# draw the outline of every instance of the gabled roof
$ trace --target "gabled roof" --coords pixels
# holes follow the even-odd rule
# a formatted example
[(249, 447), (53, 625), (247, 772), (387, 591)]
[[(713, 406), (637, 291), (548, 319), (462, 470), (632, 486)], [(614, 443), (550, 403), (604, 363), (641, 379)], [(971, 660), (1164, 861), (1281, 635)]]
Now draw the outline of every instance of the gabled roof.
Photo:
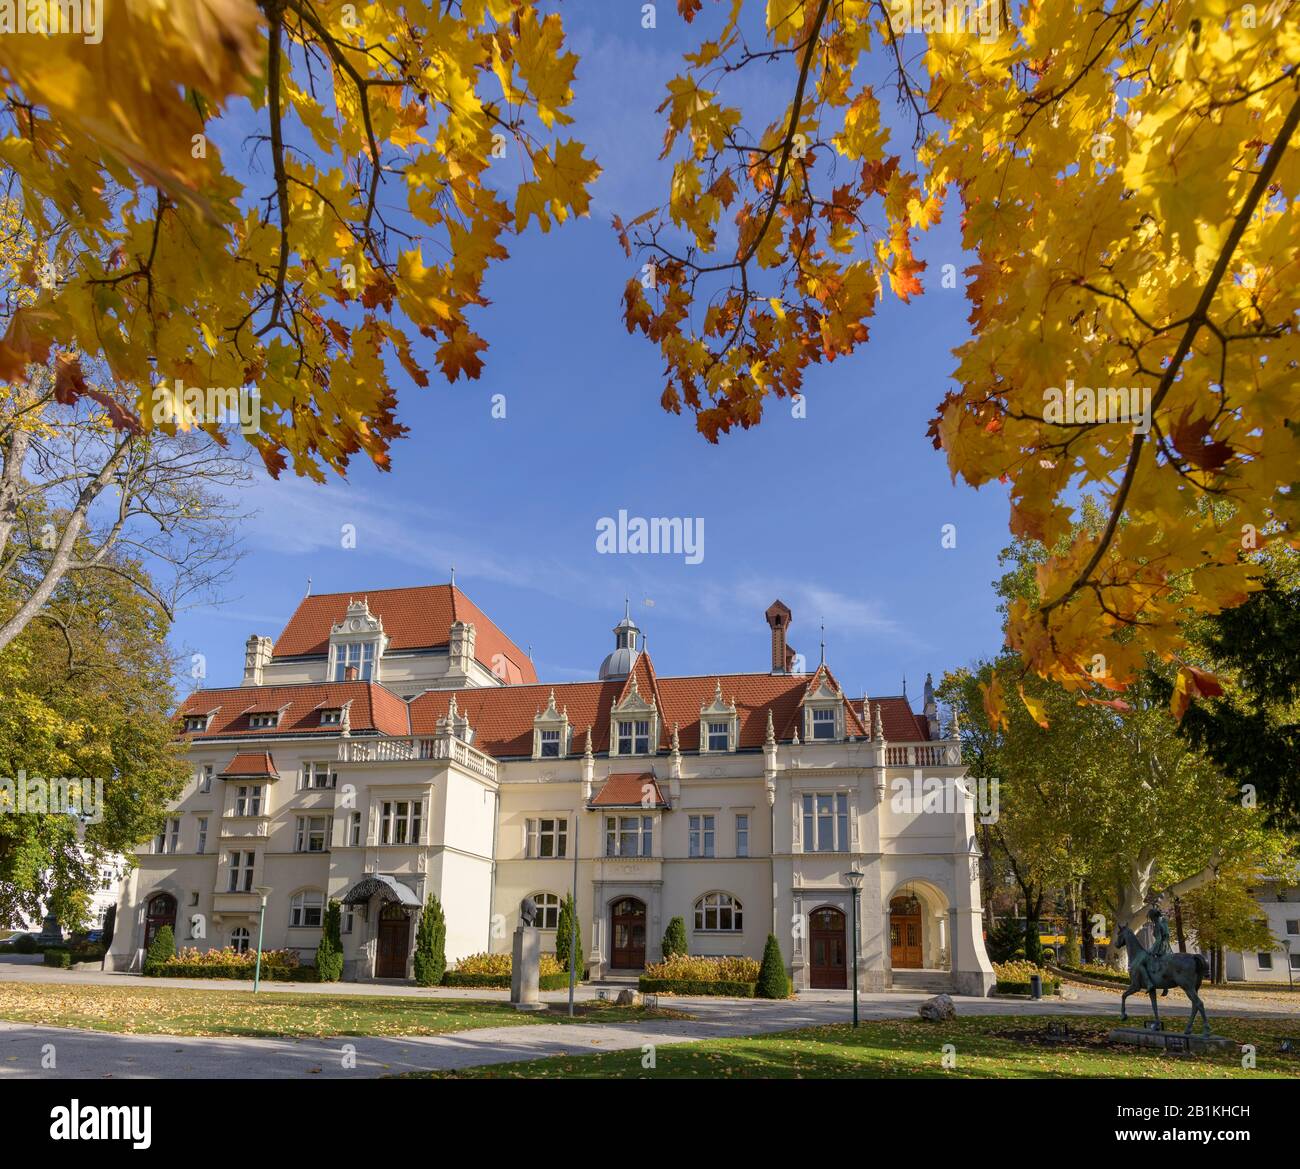
[(270, 752), (247, 752), (236, 754), (220, 773), (223, 778), (263, 778), (278, 779), (279, 775)]
[(929, 739), (929, 726), (926, 718), (913, 712), (906, 696), (890, 696), (881, 698), (868, 697), (872, 712), (869, 724), (863, 717), (863, 704), (860, 699), (849, 702), (856, 717), (873, 732), (874, 712), (879, 706), (882, 716), (882, 724), (886, 741), (899, 743), (925, 741)]
[[(337, 725), (321, 726), (319, 712), (322, 708), (337, 709), (350, 702), (349, 723), (352, 732), (375, 731), (390, 735), (410, 734), (406, 705), (401, 698), (376, 682), (350, 682), (297, 684), (257, 687), (239, 687), (196, 691), (187, 698), (177, 713), (182, 731), (184, 715), (212, 713), (204, 731), (183, 732), (181, 737), (188, 741), (230, 736), (270, 736), (292, 733), (338, 734)], [(283, 710), (276, 727), (253, 727), (249, 725), (250, 713)]]
[(381, 619), (390, 650), (408, 650), (446, 647), (449, 643), (450, 627), (458, 620), (476, 625), (475, 658), (510, 684), (537, 682), (536, 671), (527, 656), (507, 635), (453, 584), (320, 594), (304, 597), (273, 646), (273, 660), (290, 657), (327, 655), (331, 628), (342, 620), (351, 601), (366, 599), (370, 612)]
[[(634, 773), (611, 773), (587, 806), (593, 808), (666, 808), (670, 806), (664, 797), (652, 772)], [(644, 797), (651, 796), (649, 801)]]

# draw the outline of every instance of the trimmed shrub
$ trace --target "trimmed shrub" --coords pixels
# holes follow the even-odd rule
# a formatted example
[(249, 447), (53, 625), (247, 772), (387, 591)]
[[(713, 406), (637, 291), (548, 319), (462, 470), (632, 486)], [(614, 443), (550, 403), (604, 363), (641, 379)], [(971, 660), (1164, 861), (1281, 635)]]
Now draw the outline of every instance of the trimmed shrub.
[(24, 934), (13, 946), (14, 953), (29, 955), (37, 953), (39, 948), (36, 940), (31, 934)]
[(646, 968), (643, 977), (652, 980), (665, 980), (710, 983), (723, 982), (752, 984), (758, 981), (760, 973), (760, 963), (752, 958), (722, 956), (712, 957), (681, 954), (669, 957)]
[(51, 947), (44, 950), (43, 961), (45, 966), (67, 968), (73, 964), (73, 957), (68, 949)]
[(171, 961), (176, 955), (176, 945), (173, 929), (169, 926), (163, 926), (155, 935), (146, 952), (143, 969), (145, 974), (151, 974), (151, 967), (156, 968)]
[(445, 940), (446, 936), (446, 922), (443, 910), (437, 897), (431, 893), (426, 900), (418, 929), (414, 959), (415, 982), (422, 986), (435, 986), (440, 983), (446, 970)]
[(653, 978), (643, 976), (639, 979), (638, 988), (642, 993), (657, 993), (692, 996), (713, 996), (747, 998), (756, 997), (756, 983), (750, 982)]
[[(152, 976), (175, 977), (253, 979), (256, 971), (256, 951), (249, 950), (242, 953), (228, 947), (203, 951), (193, 948), (187, 948), (163, 962), (146, 964), (145, 973)], [(263, 950), (260, 975), (264, 979), (282, 981), (318, 981), (317, 973), (314, 967), (301, 965), (297, 950)]]
[(688, 954), (688, 945), (684, 919), (678, 915), (670, 920), (662, 942), (662, 952), (665, 959), (680, 955), (684, 956)]
[(572, 893), (566, 895), (561, 904), (557, 921), (556, 940), (556, 957), (562, 967), (567, 971), (569, 967), (569, 958), (570, 936), (572, 931), (576, 945), (575, 952), (577, 959), (577, 976), (580, 981), (585, 975), (585, 965), (582, 959), (582, 939), (580, 922), (577, 918)]
[[(454, 969), (444, 972), (441, 981), (442, 985), (452, 987), (509, 988), (511, 983), (512, 958), (510, 954), (479, 953), (467, 956), (457, 961)], [(557, 990), (566, 989), (568, 985), (568, 973), (553, 955), (542, 952), (539, 956), (539, 988), (543, 990)]]
[[(451, 970), (444, 973), (441, 985), (448, 987), (501, 989), (509, 990), (511, 983), (510, 973), (493, 975), (474, 973), (467, 973)], [(539, 978), (539, 989), (547, 991), (567, 990), (569, 976), (567, 971), (555, 971), (550, 973), (540, 973)]]
[(316, 968), (319, 982), (337, 982), (342, 977), (343, 961), (341, 934), (341, 907), (338, 900), (331, 898), (327, 907), (321, 940), (316, 953)]
[(774, 934), (768, 934), (755, 992), (757, 997), (772, 999), (785, 999), (790, 997), (790, 986), (778, 940)]
[(1031, 994), (1030, 976), (1037, 974), (1042, 978), (1042, 994), (1053, 995), (1059, 992), (1060, 980), (1052, 976), (1045, 970), (1027, 961), (1020, 960), (993, 964), (997, 990), (1003, 994)]

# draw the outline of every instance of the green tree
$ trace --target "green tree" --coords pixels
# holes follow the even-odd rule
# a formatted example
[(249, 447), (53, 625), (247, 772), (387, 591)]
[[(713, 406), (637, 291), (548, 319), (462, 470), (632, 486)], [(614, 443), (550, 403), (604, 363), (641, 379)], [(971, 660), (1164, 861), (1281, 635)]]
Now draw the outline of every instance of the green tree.
[(342, 977), (343, 961), (341, 934), (341, 907), (338, 899), (330, 899), (327, 907), (322, 937), (316, 953), (316, 968), (319, 981), (326, 982), (338, 981)]
[(148, 974), (153, 972), (176, 954), (176, 944), (173, 930), (171, 926), (163, 926), (155, 934), (146, 952), (144, 963), (144, 972)]
[(756, 986), (756, 997), (770, 999), (785, 999), (789, 997), (790, 986), (778, 939), (774, 934), (769, 934), (766, 941), (764, 953)]
[(572, 935), (578, 976), (582, 978), (583, 970), (581, 927), (574, 902), (572, 893), (567, 893), (562, 901), (557, 920), (555, 957), (565, 969), (569, 970), (570, 943)]
[(430, 892), (425, 904), (418, 929), (414, 959), (415, 978), (418, 984), (424, 986), (435, 986), (440, 984), (446, 968), (445, 944), (446, 936), (446, 923), (444, 913), (438, 898)]
[(1217, 956), (1213, 968), (1219, 982), (1227, 981), (1223, 957), (1225, 951), (1265, 952), (1275, 949), (1278, 943), (1270, 931), (1266, 915), (1252, 894), (1252, 882), (1258, 869), (1255, 864), (1235, 864), (1218, 871), (1212, 880), (1194, 889), (1180, 899), (1184, 929), (1194, 933), (1201, 952)]
[(679, 916), (674, 916), (669, 923), (662, 942), (662, 950), (664, 959), (677, 955), (688, 955), (688, 942), (683, 918)]
[[(7, 790), (0, 795), (0, 828), (0, 920), (52, 912), (69, 929), (85, 926), (100, 859), (112, 853), (128, 853), (161, 830), (167, 804), (178, 796), (189, 770), (174, 748), (174, 660), (166, 644), (168, 623), (160, 607), (138, 588), (144, 568), (111, 555), (100, 561), (100, 570), (67, 575), (52, 592), (45, 607), (0, 654), (0, 775), (68, 779), (92, 806), (102, 781), (102, 806), (88, 819), (69, 815), (61, 808), (14, 813)], [(0, 583), (0, 611), (12, 611), (23, 592), (6, 579)], [(28, 513), (26, 520), (37, 525), (25, 538), (38, 540), (41, 524), (58, 522), (47, 513)]]

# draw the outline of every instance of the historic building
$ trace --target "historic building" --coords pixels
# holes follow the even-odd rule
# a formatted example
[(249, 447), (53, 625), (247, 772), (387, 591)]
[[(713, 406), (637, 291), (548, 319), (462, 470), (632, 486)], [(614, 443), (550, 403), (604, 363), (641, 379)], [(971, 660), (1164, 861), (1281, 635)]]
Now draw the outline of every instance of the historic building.
[[(767, 610), (769, 670), (661, 678), (640, 643), (641, 631), (625, 613), (594, 682), (541, 684), (527, 655), (453, 584), (306, 597), (277, 639), (249, 637), (242, 686), (195, 691), (176, 716), (194, 776), (126, 885), (112, 956), (116, 968), (137, 967), (155, 930), (173, 924), (180, 945), (255, 947), (263, 897), (267, 948), (296, 948), (310, 961), (328, 898), (342, 902), (346, 978), (409, 978), (418, 918), (428, 893), (437, 894), (447, 914), (447, 957), (508, 949), (520, 901), (529, 894), (539, 903), (542, 929), (554, 933), (561, 898), (575, 887), (590, 975), (636, 970), (657, 959), (670, 918), (684, 918), (692, 953), (761, 955), (768, 932), (777, 934), (798, 988), (847, 987), (855, 951), (864, 990), (912, 981), (983, 995), (993, 981), (982, 938), (973, 818), (955, 733), (944, 734), (927, 678), (924, 711), (914, 714), (906, 697), (849, 698), (825, 664), (803, 673), (787, 640), (791, 611), (778, 601)], [(861, 873), (856, 937), (852, 931), (854, 870)]]

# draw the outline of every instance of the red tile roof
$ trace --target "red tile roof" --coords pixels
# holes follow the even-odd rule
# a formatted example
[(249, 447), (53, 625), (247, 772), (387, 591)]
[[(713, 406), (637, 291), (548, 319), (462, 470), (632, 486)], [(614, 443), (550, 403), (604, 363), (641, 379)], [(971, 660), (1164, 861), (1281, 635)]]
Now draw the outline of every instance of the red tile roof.
[[(621, 808), (644, 807), (669, 808), (668, 801), (664, 798), (653, 773), (649, 772), (634, 773), (611, 773), (599, 790), (595, 793), (588, 806), (592, 808), (602, 807)], [(653, 799), (646, 801), (646, 795), (651, 795)]]
[(267, 778), (278, 779), (279, 775), (270, 752), (247, 752), (236, 754), (222, 771), (221, 776), (229, 778)]
[[(874, 717), (877, 706), (881, 709), (883, 729), (886, 741), (903, 743), (929, 740), (928, 722), (924, 716), (915, 714), (911, 709), (908, 699), (904, 696), (889, 696), (882, 698), (868, 698), (872, 710), (869, 730), (874, 734)], [(850, 702), (858, 721), (862, 723), (863, 705), (861, 699)]]
[(273, 658), (326, 655), (331, 628), (343, 619), (350, 601), (366, 599), (371, 613), (381, 618), (390, 650), (422, 649), (447, 646), (452, 624), (458, 620), (476, 625), (475, 657), (479, 662), (512, 684), (537, 682), (536, 671), (525, 653), (459, 589), (449, 584), (425, 586), (312, 595), (303, 599), (274, 644)]
[[(180, 736), (187, 741), (230, 736), (255, 736), (320, 733), (339, 734), (338, 725), (320, 726), (321, 709), (337, 709), (349, 703), (349, 726), (352, 731), (376, 731), (390, 735), (410, 734), (406, 705), (401, 698), (377, 683), (356, 681), (254, 687), (250, 686), (196, 691), (187, 698), (177, 713), (180, 720), (186, 715), (211, 714), (206, 730), (186, 732)], [(250, 713), (283, 709), (276, 727), (250, 727)]]

